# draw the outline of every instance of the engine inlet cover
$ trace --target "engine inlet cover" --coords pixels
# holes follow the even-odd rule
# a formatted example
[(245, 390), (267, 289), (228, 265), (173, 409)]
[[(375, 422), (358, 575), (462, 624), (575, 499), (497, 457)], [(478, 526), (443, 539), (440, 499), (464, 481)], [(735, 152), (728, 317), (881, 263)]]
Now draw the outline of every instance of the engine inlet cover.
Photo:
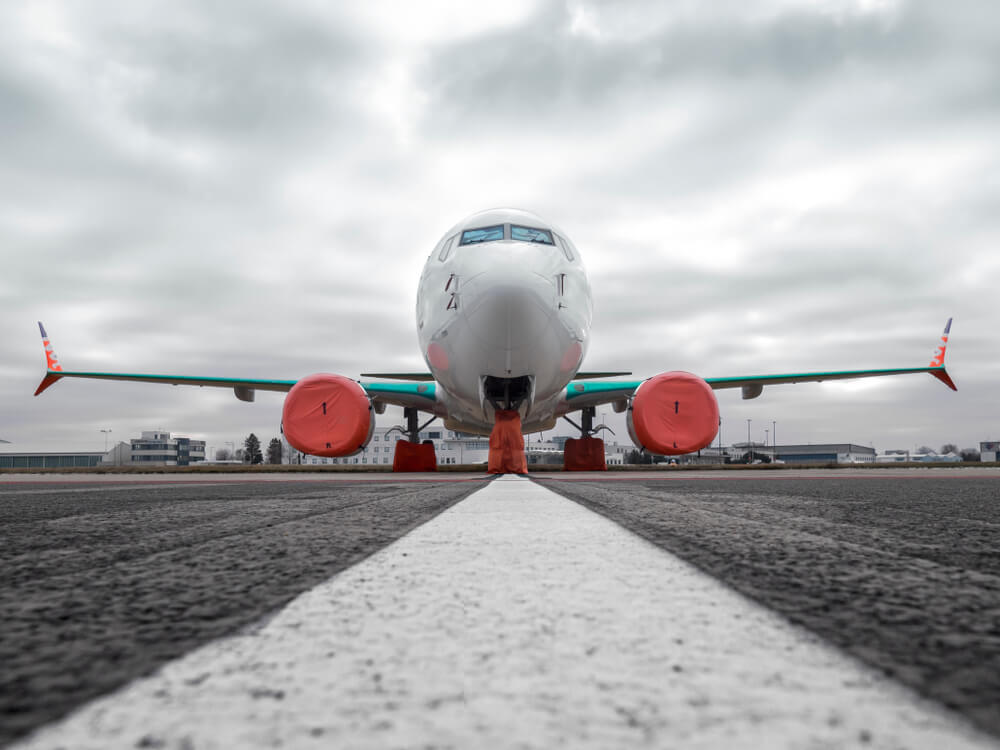
[(308, 455), (331, 457), (349, 456), (361, 450), (370, 441), (374, 428), (371, 403), (364, 389), (356, 382), (343, 376), (331, 374), (314, 374), (299, 380), (285, 398), (282, 414), (282, 424), (285, 437), (294, 448)]
[(659, 374), (641, 384), (635, 391), (627, 419), (628, 430), (633, 442), (654, 454), (667, 455), (679, 455), (694, 452), (710, 445), (718, 431), (719, 413), (716, 397), (707, 381), (690, 373), (677, 371)]

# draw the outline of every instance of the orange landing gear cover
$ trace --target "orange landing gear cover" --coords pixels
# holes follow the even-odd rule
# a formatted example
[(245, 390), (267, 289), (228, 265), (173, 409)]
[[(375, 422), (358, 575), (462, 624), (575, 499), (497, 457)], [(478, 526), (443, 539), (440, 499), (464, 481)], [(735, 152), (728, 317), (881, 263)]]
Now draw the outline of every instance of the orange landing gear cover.
[(513, 473), (520, 474), (527, 474), (527, 464), (524, 449), (524, 439), (521, 430), (521, 422), (519, 412), (512, 410), (496, 410), (495, 415), (495, 423), (491, 432), (489, 444), (488, 473), (493, 474)]
[(433, 442), (428, 441), (421, 444), (411, 442), (407, 440), (398, 440), (395, 446), (393, 465), (393, 472), (436, 472), (436, 459)]
[(583, 437), (579, 439), (570, 438), (565, 441), (564, 452), (564, 471), (606, 471), (605, 447), (603, 439), (593, 437)]

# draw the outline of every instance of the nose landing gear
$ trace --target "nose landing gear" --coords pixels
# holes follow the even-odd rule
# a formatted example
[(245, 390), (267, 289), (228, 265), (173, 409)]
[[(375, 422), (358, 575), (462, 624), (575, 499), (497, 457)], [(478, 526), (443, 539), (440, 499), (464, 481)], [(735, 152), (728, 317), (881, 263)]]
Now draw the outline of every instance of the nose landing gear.
[(495, 421), (491, 433), (489, 441), (488, 474), (502, 474), (506, 473), (527, 474), (527, 464), (524, 448), (524, 439), (521, 430), (520, 414), (515, 410), (500, 409), (495, 411)]

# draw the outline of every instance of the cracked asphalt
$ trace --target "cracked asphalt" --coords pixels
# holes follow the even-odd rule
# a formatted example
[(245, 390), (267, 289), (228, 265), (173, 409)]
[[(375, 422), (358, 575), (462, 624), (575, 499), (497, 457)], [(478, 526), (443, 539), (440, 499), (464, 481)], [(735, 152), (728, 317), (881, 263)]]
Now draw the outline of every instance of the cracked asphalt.
[(5, 484), (0, 486), (0, 742), (4, 744), (210, 640), (258, 622), (297, 595), (372, 554), (480, 488), (486, 483), (480, 478), (471, 481), (383, 482), (339, 480), (328, 482), (280, 482), (170, 486)]
[(601, 514), (698, 567), (737, 590), (812, 631), (852, 655), (964, 715), (995, 736), (1000, 735), (1000, 482), (992, 478), (946, 477), (906, 478), (888, 477), (710, 480), (665, 480), (566, 481), (553, 476), (540, 479), (545, 486)]

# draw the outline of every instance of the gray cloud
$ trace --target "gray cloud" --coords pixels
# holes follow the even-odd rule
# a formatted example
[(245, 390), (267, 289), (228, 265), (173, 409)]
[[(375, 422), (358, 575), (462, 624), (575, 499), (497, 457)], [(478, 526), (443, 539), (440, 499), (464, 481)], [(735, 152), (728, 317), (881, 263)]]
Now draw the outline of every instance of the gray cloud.
[(0, 12), (0, 258), (0, 319), (0, 434), (17, 448), (102, 445), (101, 426), (124, 438), (155, 426), (203, 435), (213, 443), (276, 432), (281, 397), (264, 394), (253, 406), (208, 390), (66, 381), (32, 400), (43, 362), (33, 321), (44, 319), (67, 366), (289, 378), (312, 372), (420, 368), (412, 316), (416, 282), (423, 259), (440, 234), (463, 215), (494, 204), (517, 204), (548, 216), (573, 236), (592, 272), (596, 314), (588, 367), (654, 372), (678, 367), (709, 375), (924, 362), (947, 316), (957, 317), (949, 359), (962, 391), (952, 395), (925, 376), (862, 386), (814, 385), (768, 389), (757, 402), (720, 393), (726, 440), (746, 418), (779, 422), (790, 440), (874, 440), (878, 446), (985, 440), (997, 408), (994, 326), (988, 302), (1000, 279), (995, 250), (1000, 233), (1000, 151), (995, 138), (1000, 102), (995, 54), (999, 11), (984, 3), (903, 2), (873, 11), (846, 0), (825, 5), (541, 2), (521, 19), (488, 31), (427, 33), (394, 26), (393, 13), (370, 20), (304, 3), (175, 3), (161, 7), (54, 2), (44, 10), (11, 7)]

